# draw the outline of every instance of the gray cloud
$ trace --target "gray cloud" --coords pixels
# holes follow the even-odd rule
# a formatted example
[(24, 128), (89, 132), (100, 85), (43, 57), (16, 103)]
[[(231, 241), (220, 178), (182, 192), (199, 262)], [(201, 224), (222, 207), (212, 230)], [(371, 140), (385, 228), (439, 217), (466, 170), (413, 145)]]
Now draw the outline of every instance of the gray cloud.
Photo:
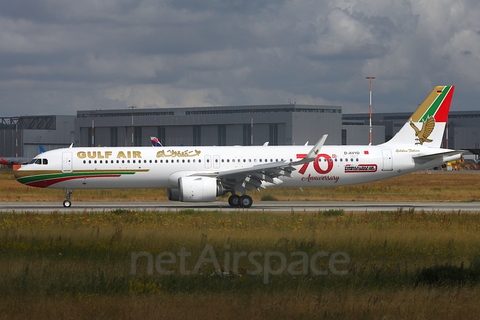
[(74, 114), (77, 110), (92, 109), (125, 108), (130, 105), (141, 107), (227, 105), (298, 102), (342, 105), (345, 112), (368, 112), (368, 82), (364, 76), (374, 75), (374, 112), (411, 111), (425, 97), (434, 85), (455, 84), (457, 88), (453, 106), (455, 110), (477, 110), (480, 58), (480, 5), (472, 0), (447, 1), (409, 0), (336, 0), (234, 1), (216, 0), (197, 2), (178, 0), (100, 1), (8, 0), (3, 2), (0, 17), (0, 98), (2, 116), (33, 114)]

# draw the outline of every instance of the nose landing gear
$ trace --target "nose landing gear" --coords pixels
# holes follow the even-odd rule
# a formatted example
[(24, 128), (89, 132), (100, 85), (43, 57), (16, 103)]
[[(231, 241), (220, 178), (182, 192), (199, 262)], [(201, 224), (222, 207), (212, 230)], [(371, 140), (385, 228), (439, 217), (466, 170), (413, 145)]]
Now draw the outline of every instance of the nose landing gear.
[(67, 189), (66, 192), (66, 196), (65, 194), (66, 200), (64, 200), (63, 205), (66, 209), (67, 208), (71, 207), (72, 204), (70, 199), (71, 199), (72, 190), (71, 189)]

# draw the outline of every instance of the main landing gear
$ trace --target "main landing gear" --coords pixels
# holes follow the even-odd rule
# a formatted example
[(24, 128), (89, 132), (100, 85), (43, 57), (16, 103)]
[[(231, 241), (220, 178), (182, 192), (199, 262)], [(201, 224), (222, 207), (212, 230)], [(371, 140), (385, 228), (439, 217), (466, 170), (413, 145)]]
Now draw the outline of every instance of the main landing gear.
[(246, 195), (238, 196), (240, 195), (233, 194), (229, 197), (228, 202), (231, 207), (251, 208), (250, 207), (252, 206), (253, 202), (252, 198), (250, 196)]
[(66, 196), (65, 194), (66, 200), (64, 200), (63, 205), (66, 209), (67, 208), (71, 207), (71, 202), (70, 198), (71, 198), (72, 191), (71, 189), (67, 189), (66, 192)]

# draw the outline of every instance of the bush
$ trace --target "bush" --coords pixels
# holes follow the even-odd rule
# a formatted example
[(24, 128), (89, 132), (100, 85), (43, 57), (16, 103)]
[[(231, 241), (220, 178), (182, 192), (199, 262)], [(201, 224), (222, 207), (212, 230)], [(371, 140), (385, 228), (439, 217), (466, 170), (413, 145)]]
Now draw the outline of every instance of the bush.
[(321, 213), (321, 214), (328, 217), (337, 216), (342, 216), (344, 214), (344, 210), (342, 209), (328, 209), (330, 210), (326, 210), (322, 212)]
[(261, 201), (277, 201), (279, 200), (275, 197), (269, 194), (265, 194), (267, 195), (263, 195), (261, 198)]
[(446, 265), (442, 265), (424, 268), (420, 271), (416, 277), (416, 285), (435, 285), (439, 286), (452, 285), (459, 285), (474, 284), (478, 281), (479, 275), (478, 271), (470, 268), (459, 267), (452, 265), (448, 264)]

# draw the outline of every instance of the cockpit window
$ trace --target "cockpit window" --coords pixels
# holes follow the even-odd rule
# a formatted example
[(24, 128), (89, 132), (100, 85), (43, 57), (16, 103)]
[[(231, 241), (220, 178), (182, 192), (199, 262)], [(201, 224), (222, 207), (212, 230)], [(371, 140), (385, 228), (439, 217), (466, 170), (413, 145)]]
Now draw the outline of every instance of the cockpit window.
[(35, 158), (31, 160), (28, 164), (33, 164), (44, 165), (48, 165), (48, 159)]

